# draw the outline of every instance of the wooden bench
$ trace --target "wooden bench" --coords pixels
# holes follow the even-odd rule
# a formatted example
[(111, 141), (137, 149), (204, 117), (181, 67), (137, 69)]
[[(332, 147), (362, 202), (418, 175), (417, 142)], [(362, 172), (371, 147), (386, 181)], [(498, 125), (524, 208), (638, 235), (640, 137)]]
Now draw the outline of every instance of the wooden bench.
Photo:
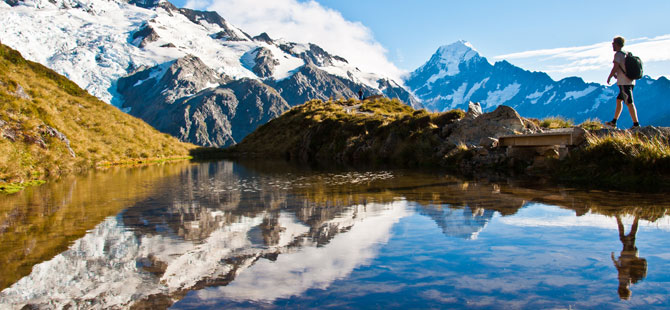
[(563, 158), (567, 155), (568, 147), (580, 145), (585, 139), (585, 130), (579, 127), (570, 128), (556, 129), (541, 133), (518, 135), (499, 136), (498, 147), (507, 147), (507, 151), (508, 155), (512, 155), (518, 151), (534, 151), (541, 154), (546, 152), (549, 149), (555, 149), (559, 158)]

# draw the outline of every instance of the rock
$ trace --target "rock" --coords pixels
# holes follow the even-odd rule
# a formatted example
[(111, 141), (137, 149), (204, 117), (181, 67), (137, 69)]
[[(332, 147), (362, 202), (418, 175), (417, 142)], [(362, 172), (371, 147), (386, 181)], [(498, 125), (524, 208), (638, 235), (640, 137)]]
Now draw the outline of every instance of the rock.
[(483, 114), (474, 119), (464, 119), (447, 129), (442, 130), (452, 131), (446, 140), (455, 145), (463, 143), (469, 146), (474, 146), (479, 145), (483, 138), (497, 138), (504, 135), (539, 132), (539, 128), (534, 128), (529, 125), (530, 121), (525, 121), (513, 108), (502, 105), (492, 112)]
[(213, 36), (217, 39), (223, 39), (227, 41), (248, 41), (252, 38), (247, 34), (231, 25), (216, 12), (212, 11), (202, 11), (185, 8), (178, 8), (167, 1), (161, 1), (159, 5), (170, 12), (177, 12), (183, 15), (195, 24), (207, 25), (206, 24), (218, 25), (223, 30)]
[(64, 142), (70, 154), (73, 158), (77, 158), (75, 153), (71, 147), (70, 142), (66, 135), (54, 128), (49, 126), (45, 126), (47, 127), (44, 130), (44, 132), (52, 137), (55, 137)]
[(269, 44), (273, 44), (274, 42), (269, 35), (265, 32), (264, 32), (260, 34), (259, 35), (252, 38), (253, 41), (257, 41), (264, 42)]
[(274, 58), (272, 53), (268, 48), (260, 47), (253, 51), (251, 55), (255, 54), (254, 60), (255, 64), (252, 70), (256, 75), (262, 78), (270, 77), (273, 75), (275, 66), (279, 65), (281, 63), (276, 59)]
[(479, 142), (479, 146), (486, 147), (484, 148), (490, 149), (494, 148), (498, 146), (498, 139), (491, 137), (482, 137)]
[(30, 95), (26, 94), (24, 88), (19, 84), (17, 84), (17, 88), (14, 94), (17, 98), (19, 98), (27, 100), (32, 100), (32, 98)]
[(13, 142), (16, 141), (16, 135), (17, 135), (16, 131), (11, 128), (7, 128), (2, 130), (2, 137), (3, 137)]
[(160, 38), (156, 31), (149, 25), (145, 24), (143, 28), (136, 32), (132, 36), (132, 42), (137, 46), (143, 48), (148, 44), (152, 42), (156, 41)]
[(474, 119), (478, 117), (483, 114), (483, 112), (481, 106), (478, 102), (474, 102), (470, 101), (468, 106), (468, 110), (465, 117), (467, 119)]

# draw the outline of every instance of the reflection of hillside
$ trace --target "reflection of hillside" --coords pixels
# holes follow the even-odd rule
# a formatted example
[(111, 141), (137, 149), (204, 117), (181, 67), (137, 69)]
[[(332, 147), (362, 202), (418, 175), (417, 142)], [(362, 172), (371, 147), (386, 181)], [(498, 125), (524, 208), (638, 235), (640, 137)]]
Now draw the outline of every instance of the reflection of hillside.
[(69, 244), (85, 235), (86, 231), (94, 227), (106, 217), (113, 215), (140, 199), (144, 199), (150, 194), (147, 189), (168, 177), (181, 173), (188, 167), (189, 163), (175, 163), (168, 165), (158, 165), (136, 168), (113, 168), (106, 171), (94, 171), (84, 176), (71, 177), (35, 188), (30, 188), (21, 193), (1, 197), (0, 202), (0, 267), (0, 289), (3, 289), (29, 273), (34, 264), (50, 259), (67, 248)]

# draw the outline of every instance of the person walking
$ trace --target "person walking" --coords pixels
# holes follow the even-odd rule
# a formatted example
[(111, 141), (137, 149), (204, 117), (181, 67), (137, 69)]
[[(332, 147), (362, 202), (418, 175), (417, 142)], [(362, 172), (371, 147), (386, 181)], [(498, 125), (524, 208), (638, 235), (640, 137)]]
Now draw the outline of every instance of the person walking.
[(364, 98), (363, 96), (363, 92), (362, 88), (358, 90), (359, 101), (360, 100), (361, 102)]
[(625, 43), (625, 38), (618, 36), (613, 39), (612, 44), (613, 51), (615, 52), (612, 69), (607, 79), (608, 86), (612, 77), (616, 78), (619, 89), (619, 93), (616, 100), (616, 107), (614, 117), (611, 121), (605, 123), (605, 125), (615, 128), (617, 121), (622, 111), (622, 102), (625, 102), (627, 106), (633, 122), (633, 128), (639, 128), (637, 113), (633, 98), (633, 89), (635, 85), (635, 81), (627, 77), (625, 73), (625, 61), (626, 55), (622, 50)]

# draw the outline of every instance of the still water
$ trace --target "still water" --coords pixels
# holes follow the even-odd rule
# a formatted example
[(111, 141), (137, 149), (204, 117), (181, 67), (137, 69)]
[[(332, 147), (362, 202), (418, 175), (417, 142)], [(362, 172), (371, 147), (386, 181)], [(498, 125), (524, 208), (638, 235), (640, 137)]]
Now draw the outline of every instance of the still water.
[(323, 308), (617, 309), (670, 308), (670, 203), (666, 194), (650, 195), (589, 191), (491, 180), (466, 181), (442, 174), (411, 171), (311, 171), (268, 162), (245, 164), (222, 161), (113, 169), (65, 179), (12, 196), (3, 196), (0, 202), (0, 308), (73, 309), (130, 309)]

